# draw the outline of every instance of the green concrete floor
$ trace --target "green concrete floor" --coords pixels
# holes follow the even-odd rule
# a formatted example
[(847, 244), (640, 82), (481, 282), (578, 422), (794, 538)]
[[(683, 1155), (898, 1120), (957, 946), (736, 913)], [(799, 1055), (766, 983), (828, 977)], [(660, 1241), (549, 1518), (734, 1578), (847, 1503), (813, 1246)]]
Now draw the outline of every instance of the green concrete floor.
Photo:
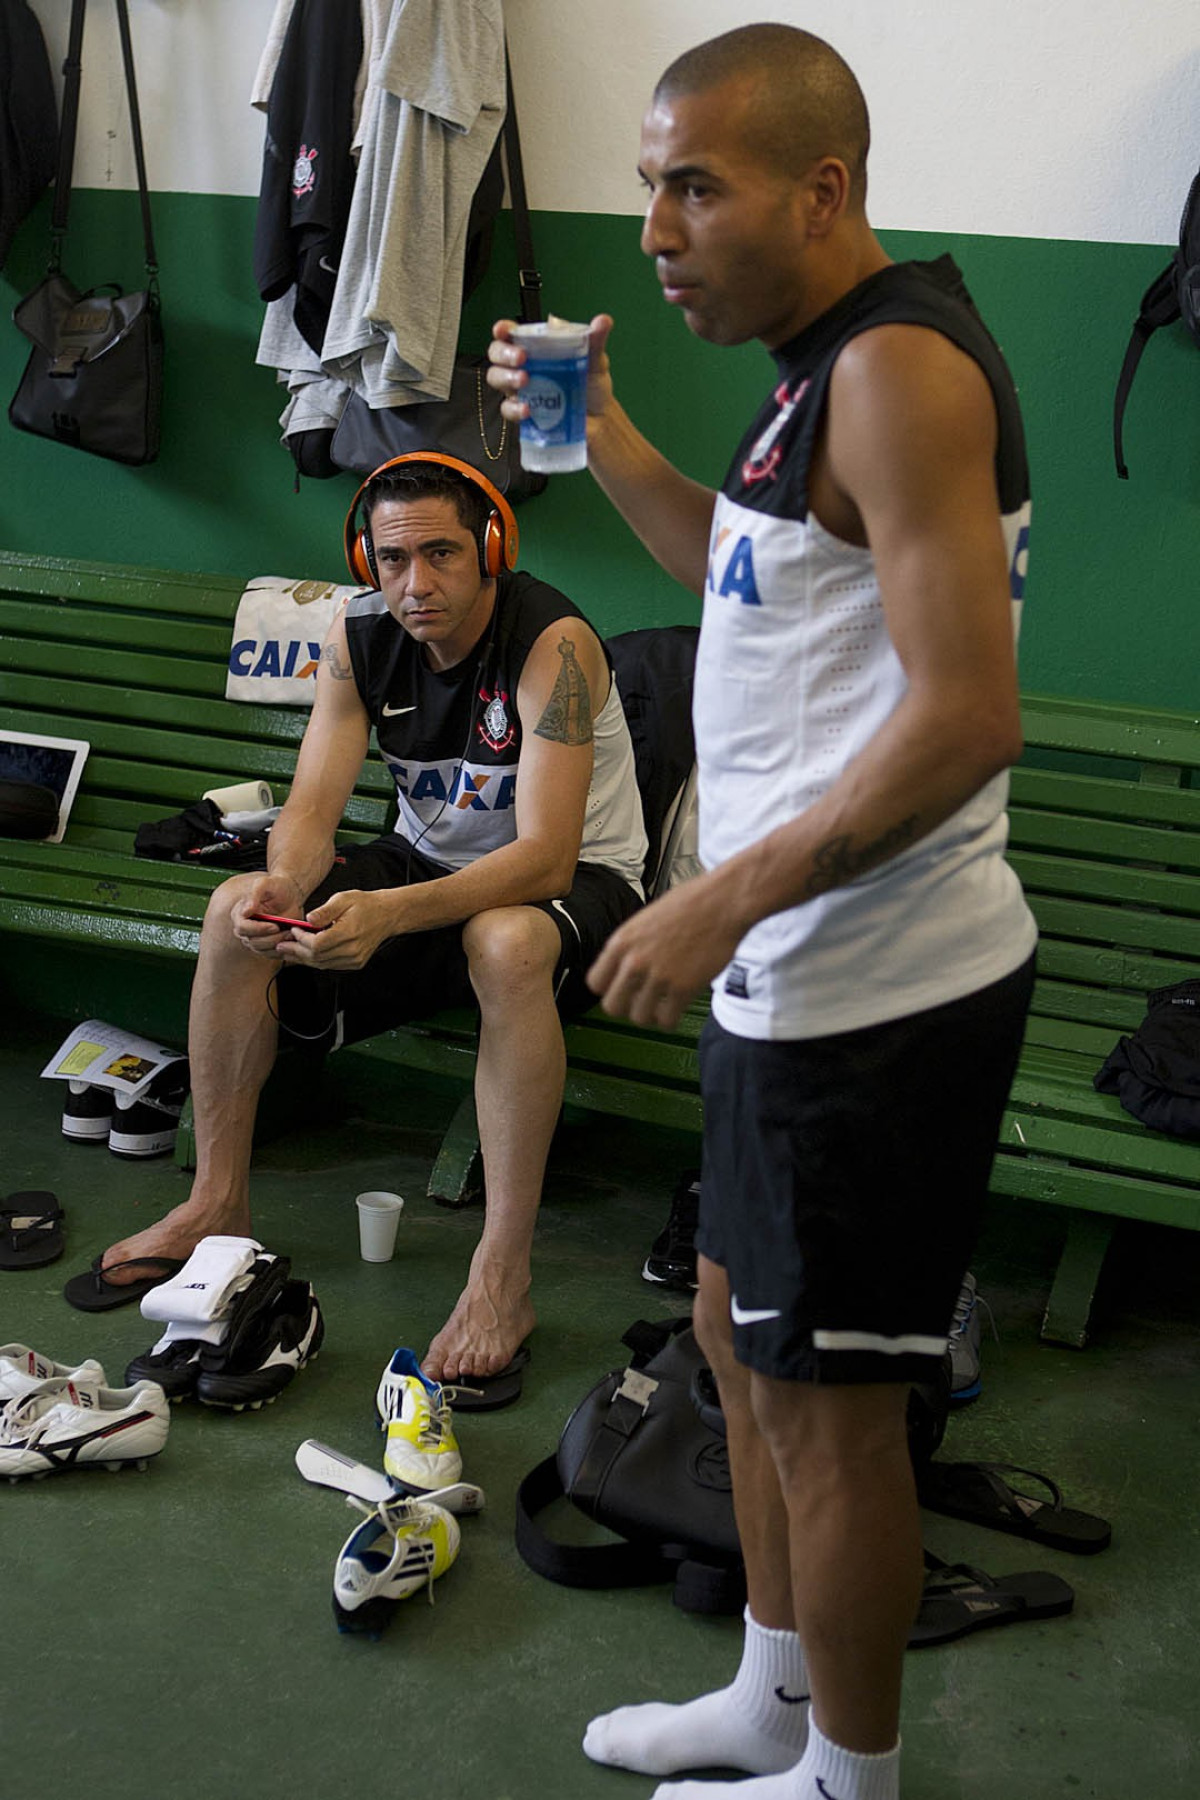
[[(463, 1553), (428, 1603), (411, 1600), (379, 1642), (338, 1636), (329, 1611), (332, 1562), (354, 1520), (338, 1495), (304, 1484), (291, 1463), (296, 1444), (314, 1435), (374, 1463), (373, 1394), (378, 1372), (397, 1343), (422, 1349), (456, 1296), (479, 1220), (431, 1206), (423, 1188), (453, 1095), (413, 1085), (403, 1128), (351, 1119), (278, 1138), (258, 1151), (253, 1185), (259, 1233), (315, 1285), (328, 1321), (325, 1352), (270, 1409), (235, 1416), (189, 1405), (175, 1409), (167, 1451), (144, 1473), (76, 1472), (0, 1488), (0, 1593), (5, 1697), (0, 1735), (0, 1793), (40, 1800), (283, 1800), (301, 1792), (428, 1800), (641, 1800), (654, 1780), (592, 1766), (577, 1747), (590, 1713), (642, 1697), (683, 1698), (725, 1679), (736, 1663), (741, 1625), (680, 1615), (664, 1590), (591, 1594), (556, 1588), (527, 1571), (512, 1546), (512, 1496), (521, 1473), (550, 1450), (574, 1401), (620, 1355), (619, 1334), (635, 1317), (667, 1317), (676, 1307), (638, 1277), (676, 1175), (695, 1154), (689, 1139), (601, 1120), (563, 1127), (553, 1153), (536, 1250), (539, 1326), (524, 1397), (512, 1410), (460, 1422), (466, 1475), (486, 1487), (488, 1511), (463, 1523)], [(999, 1457), (1052, 1473), (1072, 1503), (1111, 1518), (1115, 1543), (1099, 1558), (1074, 1558), (928, 1514), (927, 1547), (998, 1573), (1045, 1567), (1076, 1585), (1072, 1617), (999, 1630), (909, 1656), (905, 1703), (904, 1800), (1196, 1799), (1200, 1785), (1192, 1654), (1200, 1611), (1196, 1432), (1200, 1409), (1200, 1237), (1128, 1226), (1117, 1240), (1090, 1347), (1082, 1353), (1040, 1344), (1036, 1332), (1063, 1226), (1051, 1209), (996, 1202), (974, 1265), (1000, 1337), (985, 1343), (985, 1394), (953, 1418), (943, 1455)], [(9, 1023), (0, 1052), (1, 1193), (32, 1185), (56, 1189), (67, 1211), (67, 1255), (48, 1270), (0, 1274), (0, 1342), (21, 1341), (63, 1360), (98, 1355), (114, 1379), (155, 1334), (133, 1307), (88, 1317), (61, 1301), (64, 1277), (183, 1194), (186, 1179), (164, 1162), (131, 1165), (59, 1136), (59, 1087), (36, 1077), (63, 1034), (60, 1025), (23, 1017)], [(352, 1196), (380, 1185), (408, 1196), (395, 1262), (376, 1268), (358, 1260)]]

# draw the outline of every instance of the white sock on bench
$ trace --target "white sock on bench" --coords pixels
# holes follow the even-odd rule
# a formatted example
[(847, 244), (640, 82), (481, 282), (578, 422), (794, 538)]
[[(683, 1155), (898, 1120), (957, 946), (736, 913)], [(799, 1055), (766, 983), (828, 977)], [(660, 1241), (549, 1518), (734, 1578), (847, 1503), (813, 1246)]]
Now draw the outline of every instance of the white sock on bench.
[(796, 1632), (759, 1627), (746, 1607), (743, 1657), (733, 1684), (683, 1704), (653, 1703), (624, 1707), (591, 1720), (583, 1741), (584, 1753), (597, 1762), (654, 1775), (670, 1774), (683, 1769), (723, 1766), (764, 1774), (793, 1769), (805, 1751), (809, 1708), (804, 1656)]
[(248, 1274), (262, 1248), (255, 1240), (244, 1237), (213, 1235), (201, 1240), (183, 1267), (169, 1280), (158, 1285), (145, 1294), (141, 1302), (141, 1314), (149, 1320), (165, 1323), (204, 1325), (219, 1319)]

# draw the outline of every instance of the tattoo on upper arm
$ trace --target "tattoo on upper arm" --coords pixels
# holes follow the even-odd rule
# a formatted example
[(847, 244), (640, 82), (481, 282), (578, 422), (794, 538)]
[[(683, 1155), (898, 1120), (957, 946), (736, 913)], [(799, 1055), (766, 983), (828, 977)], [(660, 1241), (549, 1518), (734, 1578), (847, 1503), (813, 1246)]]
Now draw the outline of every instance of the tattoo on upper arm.
[(589, 743), (593, 738), (593, 725), (590, 693), (585, 675), (578, 661), (573, 643), (565, 637), (558, 644), (561, 667), (545, 709), (535, 728), (535, 734), (552, 741), (574, 746)]
[(343, 657), (336, 643), (327, 643), (322, 652), (322, 660), (334, 679), (341, 681), (353, 679), (353, 672), (348, 657)]
[(805, 886), (805, 896), (810, 898), (850, 882), (860, 874), (894, 855), (911, 843), (916, 835), (918, 815), (914, 814), (890, 828), (872, 843), (855, 849), (851, 834), (843, 834), (830, 839), (818, 848), (813, 859), (813, 870)]

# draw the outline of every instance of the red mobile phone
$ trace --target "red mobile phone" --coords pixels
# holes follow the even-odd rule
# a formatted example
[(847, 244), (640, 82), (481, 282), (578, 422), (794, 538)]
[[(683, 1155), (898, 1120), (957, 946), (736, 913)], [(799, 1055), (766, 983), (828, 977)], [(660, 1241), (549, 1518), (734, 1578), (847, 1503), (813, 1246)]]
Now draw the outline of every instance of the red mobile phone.
[(310, 923), (305, 920), (281, 916), (255, 913), (248, 916), (258, 921), (273, 923), (282, 928), (294, 928), (315, 933), (327, 928), (327, 927)]

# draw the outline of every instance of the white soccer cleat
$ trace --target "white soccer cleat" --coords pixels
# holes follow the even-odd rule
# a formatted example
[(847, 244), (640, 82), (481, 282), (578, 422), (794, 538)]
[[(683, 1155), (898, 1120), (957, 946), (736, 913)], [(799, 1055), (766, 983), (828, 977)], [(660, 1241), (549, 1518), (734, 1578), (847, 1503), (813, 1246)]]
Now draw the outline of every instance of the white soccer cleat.
[(104, 1386), (107, 1379), (102, 1365), (94, 1359), (88, 1359), (78, 1365), (59, 1363), (21, 1344), (0, 1345), (0, 1408), (7, 1406), (11, 1401), (21, 1399), (51, 1380), (70, 1379)]
[(426, 1588), (432, 1601), (432, 1583), (450, 1567), (457, 1557), (462, 1537), (457, 1519), (443, 1508), (420, 1498), (397, 1498), (371, 1509), (351, 1496), (346, 1503), (369, 1514), (344, 1544), (335, 1567), (333, 1589), (333, 1612), (340, 1631), (378, 1634), (391, 1620), (395, 1604)]
[(132, 1463), (140, 1468), (164, 1447), (170, 1424), (170, 1408), (162, 1388), (148, 1381), (131, 1388), (110, 1389), (98, 1383), (62, 1379), (47, 1382), (23, 1398), (11, 1401), (0, 1413), (0, 1476), (13, 1481), (82, 1466), (102, 1466), (114, 1471)]
[(388, 1476), (421, 1493), (455, 1484), (461, 1475), (462, 1457), (453, 1432), (451, 1408), (447, 1390), (423, 1374), (411, 1349), (397, 1349), (380, 1379), (375, 1404), (388, 1438), (383, 1463)]

